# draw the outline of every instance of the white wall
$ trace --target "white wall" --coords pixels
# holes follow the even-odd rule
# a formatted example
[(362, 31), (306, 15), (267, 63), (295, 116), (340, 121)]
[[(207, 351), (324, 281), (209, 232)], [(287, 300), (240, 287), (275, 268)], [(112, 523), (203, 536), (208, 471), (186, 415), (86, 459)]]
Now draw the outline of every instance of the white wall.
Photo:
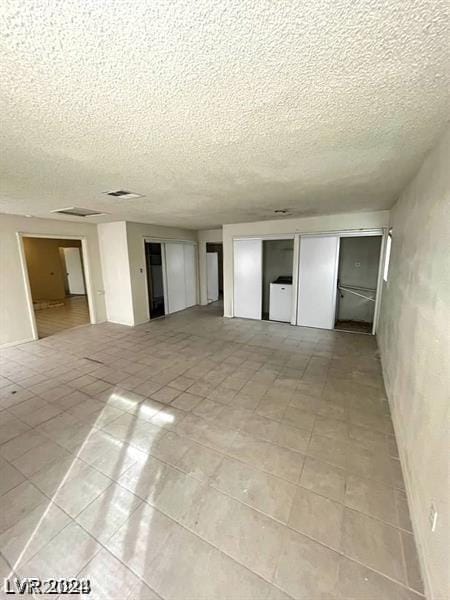
[(27, 341), (33, 338), (32, 322), (26, 297), (26, 290), (23, 275), (17, 233), (36, 234), (55, 236), (74, 236), (86, 239), (87, 252), (86, 277), (88, 286), (92, 291), (93, 304), (92, 309), (94, 322), (100, 322), (105, 320), (106, 314), (103, 292), (104, 292), (96, 225), (88, 223), (79, 223), (47, 219), (28, 218), (10, 215), (0, 215), (0, 345), (12, 344)]
[(212, 230), (199, 230), (197, 233), (197, 238), (199, 242), (202, 241), (208, 243), (221, 243), (223, 239), (222, 229), (216, 229)]
[[(412, 518), (424, 568), (428, 597), (436, 599), (448, 598), (449, 584), (449, 542), (450, 538), (449, 517), (449, 385), (450, 263), (449, 259), (450, 237), (450, 128), (439, 144), (426, 159), (419, 172), (403, 193), (392, 211), (393, 237), (389, 277), (383, 293), (378, 338), (386, 387), (390, 403), (412, 514)], [(428, 518), (432, 501), (439, 511), (436, 531), (432, 534)]]
[(133, 324), (137, 324), (145, 322), (149, 320), (149, 315), (148, 292), (146, 280), (146, 264), (145, 257), (144, 238), (148, 238), (164, 240), (178, 240), (197, 241), (197, 232), (193, 230), (189, 230), (146, 224), (127, 222), (126, 227), (127, 240), (133, 310)]
[(205, 306), (208, 302), (207, 285), (207, 275), (206, 252), (206, 243), (222, 243), (223, 239), (222, 234), (222, 229), (216, 229), (214, 230), (201, 230), (197, 232), (198, 246), (198, 259), (199, 267), (198, 271), (199, 275), (199, 286), (200, 304)]
[(251, 223), (231, 224), (223, 226), (224, 274), (224, 316), (233, 317), (233, 237), (301, 233), (328, 232), (342, 230), (374, 229), (388, 226), (389, 220), (389, 211), (377, 211), (375, 212), (366, 212), (291, 219), (284, 219), (273, 221), (263, 221)]
[(134, 325), (134, 315), (131, 289), (130, 268), (128, 254), (126, 222), (121, 222), (98, 224), (99, 243), (105, 289), (105, 296), (107, 316), (108, 321), (126, 325)]

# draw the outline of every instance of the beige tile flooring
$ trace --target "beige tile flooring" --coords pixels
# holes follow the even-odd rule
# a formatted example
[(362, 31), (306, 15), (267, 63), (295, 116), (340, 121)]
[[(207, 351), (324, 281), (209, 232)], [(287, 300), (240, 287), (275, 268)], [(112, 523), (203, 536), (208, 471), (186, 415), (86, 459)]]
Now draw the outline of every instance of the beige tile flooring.
[(43, 338), (77, 326), (88, 324), (90, 323), (89, 311), (88, 307), (87, 296), (73, 296), (64, 299), (64, 306), (58, 306), (36, 310), (35, 315), (39, 338)]
[(420, 600), (422, 588), (399, 461), (373, 337), (293, 327), (285, 325), (220, 318), (218, 306), (194, 309), (134, 328), (108, 324), (83, 327), (3, 351), (0, 363), (0, 573), (31, 577), (87, 577), (92, 581), (92, 598), (127, 598), (273, 600), (306, 599)]

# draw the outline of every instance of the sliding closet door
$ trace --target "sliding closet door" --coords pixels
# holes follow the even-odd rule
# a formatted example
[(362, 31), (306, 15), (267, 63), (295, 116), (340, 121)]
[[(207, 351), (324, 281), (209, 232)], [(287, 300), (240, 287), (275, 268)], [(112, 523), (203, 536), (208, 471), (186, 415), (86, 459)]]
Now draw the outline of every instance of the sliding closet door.
[(165, 242), (165, 249), (166, 272), (167, 286), (168, 313), (173, 313), (186, 308), (185, 262), (184, 255), (184, 244), (180, 243)]
[(247, 240), (234, 240), (234, 316), (238, 317), (256, 319), (261, 319), (262, 315), (262, 239), (251, 239)]
[(328, 329), (334, 329), (335, 319), (336, 293), (339, 243), (339, 236), (305, 236), (300, 239), (299, 275), (298, 311), (297, 325)]
[(192, 244), (183, 244), (184, 250), (185, 276), (185, 294), (186, 308), (197, 304), (197, 279), (196, 256), (196, 247)]

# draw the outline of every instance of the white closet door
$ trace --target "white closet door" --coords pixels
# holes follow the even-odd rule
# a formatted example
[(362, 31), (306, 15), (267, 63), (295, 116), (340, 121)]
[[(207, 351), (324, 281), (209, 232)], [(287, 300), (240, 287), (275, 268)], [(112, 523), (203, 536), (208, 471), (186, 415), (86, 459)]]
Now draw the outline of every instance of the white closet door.
[(297, 325), (329, 329), (334, 329), (335, 319), (336, 293), (339, 245), (339, 236), (305, 236), (300, 239), (298, 309)]
[(213, 302), (218, 300), (219, 296), (219, 286), (218, 263), (218, 252), (206, 252), (207, 264), (207, 298), (208, 302)]
[(185, 283), (185, 290), (186, 308), (197, 304), (197, 279), (196, 256), (196, 247), (192, 244), (183, 244), (184, 250)]
[(168, 313), (172, 313), (186, 308), (186, 295), (185, 272), (184, 244), (167, 242), (165, 245), (165, 251), (166, 271), (167, 287)]
[(250, 239), (248, 240), (234, 240), (234, 316), (244, 318), (261, 319), (262, 315), (262, 239)]

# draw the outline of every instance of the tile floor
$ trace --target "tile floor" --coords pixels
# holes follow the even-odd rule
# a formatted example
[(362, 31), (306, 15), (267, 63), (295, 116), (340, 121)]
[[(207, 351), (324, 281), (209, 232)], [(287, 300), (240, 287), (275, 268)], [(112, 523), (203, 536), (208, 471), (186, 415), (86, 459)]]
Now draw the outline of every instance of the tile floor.
[(220, 306), (192, 309), (136, 328), (107, 324), (82, 327), (1, 352), (0, 371), (0, 577), (12, 572), (21, 577), (88, 577), (92, 585), (91, 599), (196, 599), (317, 600), (322, 599), (419, 600), (423, 591), (400, 467), (373, 337), (293, 327), (285, 325), (220, 318)]
[(39, 338), (47, 337), (71, 328), (90, 323), (89, 309), (88, 307), (87, 296), (73, 296), (64, 299), (64, 306), (58, 306), (36, 310), (35, 315)]

